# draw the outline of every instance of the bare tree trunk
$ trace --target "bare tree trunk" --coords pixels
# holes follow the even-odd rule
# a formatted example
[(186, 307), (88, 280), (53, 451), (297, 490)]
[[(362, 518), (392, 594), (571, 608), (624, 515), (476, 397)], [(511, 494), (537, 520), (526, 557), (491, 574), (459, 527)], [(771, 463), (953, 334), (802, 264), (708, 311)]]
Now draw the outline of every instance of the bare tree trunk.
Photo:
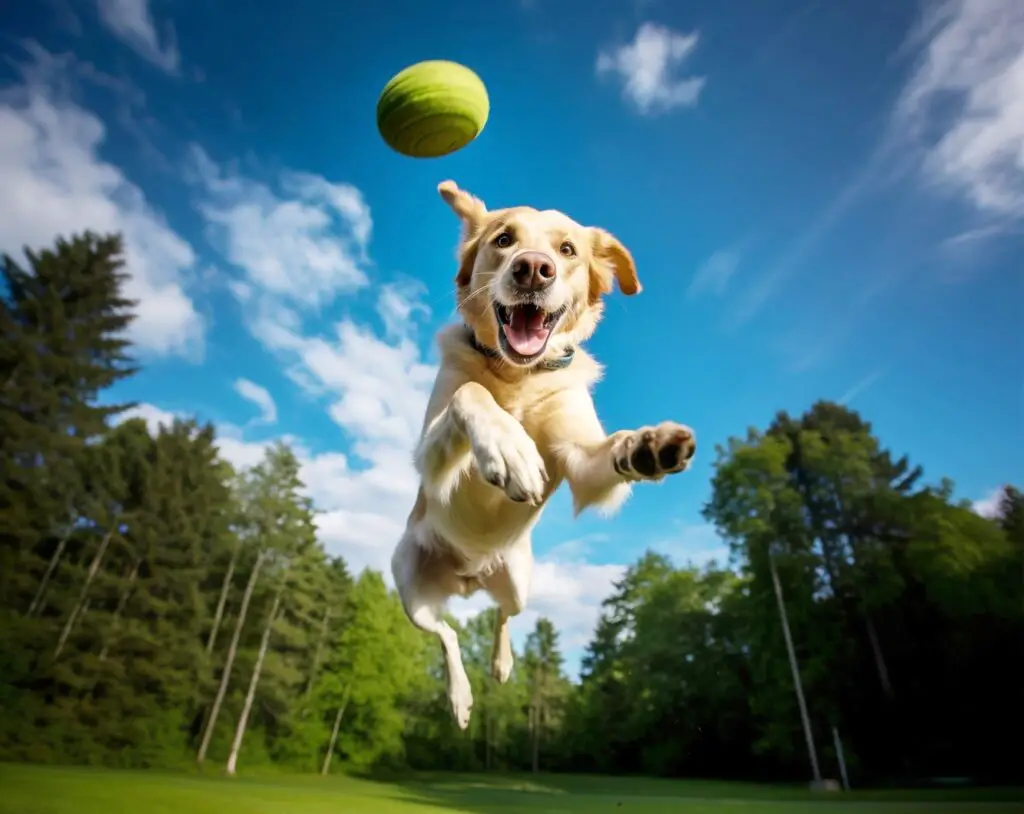
[(330, 617), (330, 605), (325, 610), (321, 625), (318, 642), (314, 655), (313, 663), (311, 668), (306, 690), (305, 695), (307, 699), (312, 691), (314, 685), (326, 638)]
[(110, 530), (103, 538), (92, 561), (85, 581), (80, 592), (78, 601), (68, 618), (60, 636), (54, 652), (54, 658), (59, 657), (76, 622), (86, 604), (89, 587), (99, 569), (100, 564), (114, 532)]
[(236, 542), (223, 582), (212, 626), (206, 646), (206, 650), (207, 654), (211, 654), (217, 637), (222, 619), (231, 582), (241, 547), (240, 543)]
[(346, 688), (345, 694), (336, 714), (328, 746), (321, 769), (321, 775), (326, 776), (329, 772), (334, 753), (342, 719), (347, 706), (351, 684), (351, 682)]
[(874, 624), (869, 614), (865, 611), (864, 615), (869, 639), (876, 665), (876, 669), (884, 692), (889, 699), (894, 698), (894, 692), (891, 684), (887, 667)]
[(273, 626), (277, 616), (285, 584), (283, 579), (275, 596), (273, 604), (262, 635), (260, 647), (250, 680), (242, 711), (237, 724), (234, 738), (226, 766), (227, 775), (234, 775), (236, 769), (238, 756), (247, 726), (259, 681), (263, 664), (268, 648)]
[(120, 620), (126, 606), (135, 581), (137, 577), (142, 560), (137, 558), (127, 579), (127, 584), (122, 592), (111, 623), (110, 632), (110, 636), (105, 638), (99, 657), (101, 663), (105, 661), (109, 651), (110, 639), (118, 630), (120, 626)]
[(788, 621), (782, 589), (773, 557), (769, 545), (768, 554), (768, 561), (786, 646), (807, 746), (814, 782), (820, 784), (822, 780), (807, 707), (803, 691), (802, 683)]
[(242, 629), (244, 625), (249, 603), (257, 581), (260, 570), (266, 556), (266, 552), (260, 551), (252, 570), (244, 592), (238, 616), (226, 658), (220, 682), (215, 700), (205, 727), (197, 756), (197, 762), (200, 766), (204, 762), (209, 745), (226, 692)]
[(50, 580), (55, 572), (74, 528), (73, 521), (64, 535), (60, 540), (57, 547), (52, 555), (31, 603), (26, 613), (26, 617), (30, 617), (42, 611), (43, 599)]

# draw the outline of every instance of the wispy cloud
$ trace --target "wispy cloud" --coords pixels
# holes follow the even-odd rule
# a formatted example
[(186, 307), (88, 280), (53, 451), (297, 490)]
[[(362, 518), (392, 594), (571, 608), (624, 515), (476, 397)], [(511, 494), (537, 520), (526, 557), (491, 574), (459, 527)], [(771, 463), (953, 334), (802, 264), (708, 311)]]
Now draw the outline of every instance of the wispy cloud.
[(911, 41), (923, 43), (913, 72), (897, 102), (893, 120), (894, 129), (919, 150), (925, 180), (960, 198), (995, 219), (1024, 219), (1024, 5), (1018, 0), (946, 0), (929, 5)]
[(847, 406), (856, 398), (864, 393), (874, 385), (887, 373), (887, 369), (881, 368), (868, 374), (858, 381), (839, 397), (838, 403)]
[(340, 293), (361, 288), (369, 282), (365, 269), (372, 223), (371, 213), (360, 191), (351, 185), (333, 183), (322, 177), (303, 172), (287, 171), (280, 174), (274, 186), (245, 177), (230, 167), (218, 166), (199, 145), (192, 145), (191, 168), (203, 196), (198, 208), (206, 220), (211, 236), (228, 261), (245, 273), (247, 283), (303, 309), (315, 309), (333, 300)]
[(257, 423), (272, 424), (277, 421), (277, 410), (276, 403), (267, 389), (247, 379), (239, 378), (234, 382), (234, 389), (240, 396), (255, 405), (261, 411)]
[(640, 25), (632, 42), (618, 47), (600, 50), (596, 63), (597, 75), (611, 75), (621, 81), (623, 97), (642, 114), (656, 114), (680, 107), (695, 106), (706, 81), (705, 77), (678, 77), (678, 70), (698, 45), (698, 33), (681, 33), (651, 22), (645, 22)]
[(696, 272), (687, 289), (687, 297), (692, 299), (703, 294), (710, 294), (714, 296), (720, 296), (724, 295), (739, 265), (740, 255), (738, 251), (732, 250), (721, 250), (713, 253)]
[(832, 230), (872, 187), (879, 176), (881, 167), (888, 156), (880, 149), (874, 153), (866, 164), (856, 170), (836, 196), (829, 201), (821, 212), (768, 269), (743, 289), (727, 318), (727, 326), (732, 329), (738, 328), (753, 318), (787, 280), (797, 273)]
[(976, 242), (1011, 231), (1006, 223), (1024, 220), (1024, 47), (1024, 5), (1016, 0), (945, 0), (928, 6), (900, 52), (914, 55), (913, 67), (868, 158), (851, 172), (847, 182), (758, 279), (744, 289), (727, 320), (731, 329), (750, 321), (790, 278), (799, 273), (827, 236), (854, 209), (889, 182), (922, 179), (926, 189), (962, 200), (970, 208), (972, 225), (955, 233), (948, 245)]
[(140, 56), (167, 73), (176, 75), (180, 69), (180, 57), (173, 25), (169, 22), (165, 23), (163, 38), (159, 33), (147, 0), (97, 0), (97, 6), (101, 22), (111, 33), (130, 47)]

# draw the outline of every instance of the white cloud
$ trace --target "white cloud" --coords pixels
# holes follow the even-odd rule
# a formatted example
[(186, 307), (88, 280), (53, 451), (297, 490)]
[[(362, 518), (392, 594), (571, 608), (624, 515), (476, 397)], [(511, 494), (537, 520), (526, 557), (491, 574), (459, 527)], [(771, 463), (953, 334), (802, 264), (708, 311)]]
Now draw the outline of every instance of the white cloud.
[(235, 380), (234, 387), (235, 391), (243, 398), (254, 404), (260, 411), (259, 423), (272, 424), (277, 421), (277, 408), (274, 400), (267, 389), (247, 379), (242, 378)]
[(698, 33), (683, 34), (650, 22), (644, 22), (638, 29), (633, 41), (617, 48), (599, 51), (596, 63), (597, 75), (613, 74), (623, 82), (623, 96), (635, 105), (641, 114), (651, 114), (696, 104), (706, 81), (704, 77), (679, 78), (676, 74), (681, 65), (694, 50), (698, 42)]
[(914, 72), (899, 97), (894, 118), (895, 129), (923, 151), (923, 169), (930, 180), (963, 197), (978, 210), (996, 218), (1024, 218), (1024, 5), (1017, 0), (947, 0), (929, 7), (914, 35), (914, 41), (923, 43)]
[(672, 559), (677, 568), (688, 564), (703, 568), (714, 561), (718, 567), (727, 567), (730, 557), (730, 547), (723, 541), (712, 524), (700, 523), (680, 526), (678, 531), (670, 537), (652, 544), (652, 549), (663, 553)]
[(176, 74), (180, 67), (180, 56), (177, 46), (174, 29), (170, 22), (166, 24), (163, 45), (147, 0), (97, 0), (97, 7), (101, 22), (111, 33), (130, 47), (143, 58), (170, 74)]
[(279, 195), (268, 186), (215, 164), (201, 148), (193, 145), (191, 163), (204, 195), (200, 208), (215, 241), (227, 260), (244, 272), (250, 285), (301, 308), (318, 308), (332, 301), (337, 294), (356, 290), (369, 282), (364, 269), (372, 224), (370, 211), (358, 189), (346, 184), (336, 184), (311, 174), (286, 171), (278, 178)]
[(883, 368), (871, 372), (859, 380), (842, 395), (837, 402), (842, 405), (848, 405), (858, 396), (864, 393), (882, 378), (887, 371)]
[(985, 497), (972, 503), (972, 509), (978, 514), (987, 518), (994, 519), (1000, 517), (1001, 505), (1004, 495), (1004, 487), (999, 487), (991, 492)]
[(687, 297), (692, 298), (707, 293), (717, 296), (723, 296), (731, 279), (737, 270), (740, 259), (738, 252), (727, 250), (722, 250), (714, 252), (698, 270), (694, 276), (687, 290)]
[(36, 63), (24, 70), (22, 83), (0, 91), (0, 251), (19, 254), (23, 246), (39, 249), (52, 244), (56, 236), (89, 230), (124, 234), (126, 269), (130, 274), (124, 294), (139, 301), (129, 335), (141, 350), (160, 355), (198, 356), (203, 348), (204, 323), (183, 285), (196, 260), (192, 247), (167, 225), (163, 217), (119, 168), (102, 159), (99, 152), (107, 134), (103, 123), (94, 114), (74, 103), (65, 89), (67, 63), (38, 48), (31, 48)]
[(307, 332), (304, 316), (367, 284), (368, 244), (372, 230), (372, 216), (359, 189), (305, 173), (286, 171), (279, 176), (276, 190), (241, 175), (236, 169), (217, 166), (199, 147), (193, 148), (193, 166), (203, 197), (199, 210), (227, 259), (245, 274), (233, 287), (251, 334), (284, 365), (286, 374), (311, 397), (326, 400), (328, 414), (344, 433), (345, 451), (305, 456), (303, 477), (321, 514), (318, 522), (323, 542), (331, 552), (343, 555), (356, 572), (366, 565), (387, 571), (391, 552), (400, 537), (419, 482), (411, 460), (436, 368), (423, 362), (416, 334), (418, 319), (431, 312), (420, 299), (425, 288), (414, 280), (378, 286), (376, 309), (385, 329), (381, 332), (348, 318), (336, 324), (328, 334)]
[(377, 311), (385, 327), (386, 334), (391, 337), (401, 337), (409, 334), (411, 320), (418, 314), (429, 315), (429, 309), (420, 299), (427, 291), (419, 281), (410, 280), (400, 284), (383, 285), (377, 301)]
[(378, 286), (376, 309), (385, 329), (380, 333), (349, 318), (337, 323), (328, 334), (310, 334), (303, 319), (340, 296), (367, 285), (368, 245), (372, 230), (372, 214), (358, 189), (306, 173), (281, 172), (275, 190), (232, 169), (218, 166), (200, 148), (194, 147), (192, 164), (203, 198), (199, 210), (226, 258), (243, 272), (245, 279), (232, 286), (251, 334), (284, 364), (286, 375), (311, 397), (326, 400), (328, 414), (344, 433), (345, 450), (303, 457), (303, 478), (322, 514), (318, 521), (322, 540), (331, 552), (343, 555), (356, 572), (366, 565), (388, 572), (390, 555), (401, 534), (419, 483), (411, 460), (436, 368), (423, 362), (416, 336), (418, 318), (431, 313), (420, 299), (425, 288), (414, 280)]
[(170, 427), (176, 417), (181, 417), (173, 413), (148, 403), (140, 403), (115, 415), (113, 419), (115, 424), (138, 418), (145, 421), (151, 434), (157, 434), (161, 427)]
[[(321, 456), (309, 470), (309, 480), (318, 505), (327, 512), (320, 523), (324, 541), (332, 551), (343, 554), (357, 568), (367, 564), (385, 570), (415, 496), (418, 480), (412, 462), (412, 451), (419, 433), (436, 368), (422, 361), (419, 347), (409, 333), (415, 326), (405, 321), (405, 335), (384, 339), (365, 326), (346, 319), (335, 326), (333, 336), (305, 336), (295, 321), (282, 320), (279, 308), (273, 318), (259, 314), (252, 323), (253, 334), (288, 365), (289, 376), (312, 395), (330, 399), (328, 414), (346, 434), (350, 455)], [(404, 303), (394, 288), (381, 288), (379, 310), (413, 314), (426, 308), (422, 303)]]

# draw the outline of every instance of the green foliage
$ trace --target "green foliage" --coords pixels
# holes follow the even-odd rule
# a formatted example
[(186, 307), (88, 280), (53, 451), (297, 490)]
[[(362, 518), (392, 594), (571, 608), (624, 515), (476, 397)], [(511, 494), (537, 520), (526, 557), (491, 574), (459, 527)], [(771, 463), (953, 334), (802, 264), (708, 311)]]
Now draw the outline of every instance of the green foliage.
[(133, 372), (124, 334), (133, 304), (124, 299), (120, 239), (86, 234), (29, 256), (29, 270), (5, 257), (0, 337), (0, 760), (176, 768), (199, 762), (311, 772), (396, 769), (579, 771), (755, 778), (806, 777), (808, 758), (777, 600), (783, 599), (820, 764), (827, 775), (837, 775), (831, 728), (837, 727), (854, 780), (941, 774), (1009, 779), (1019, 775), (1022, 746), (1012, 723), (1024, 709), (1017, 654), (1024, 652), (1024, 499), (1015, 487), (1005, 487), (996, 519), (983, 518), (954, 500), (951, 481), (923, 486), (920, 469), (887, 450), (859, 414), (823, 401), (798, 418), (780, 412), (765, 430), (752, 430), (719, 448), (705, 514), (730, 547), (732, 567), (679, 565), (650, 550), (629, 567), (605, 601), (577, 683), (568, 680), (555, 620), (537, 619), (507, 684), (491, 677), (496, 612), (489, 610), (462, 624), (453, 619), (476, 700), (470, 727), (461, 733), (450, 719), (440, 646), (411, 624), (380, 572), (353, 574), (321, 545), (296, 455), (284, 444), (271, 446), (256, 467), (237, 473), (219, 457), (214, 428), (180, 420), (151, 433), (142, 420), (116, 421), (119, 408), (102, 399), (106, 388)]

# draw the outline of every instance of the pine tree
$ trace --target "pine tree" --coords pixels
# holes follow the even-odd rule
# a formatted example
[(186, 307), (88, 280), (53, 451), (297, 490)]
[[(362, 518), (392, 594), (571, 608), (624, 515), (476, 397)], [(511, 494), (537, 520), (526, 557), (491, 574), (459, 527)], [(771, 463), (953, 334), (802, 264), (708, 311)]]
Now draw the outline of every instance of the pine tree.
[(116, 382), (133, 373), (124, 332), (132, 320), (134, 303), (121, 295), (125, 278), (120, 235), (99, 236), (88, 232), (68, 240), (58, 239), (54, 248), (36, 252), (26, 250), (29, 271), (5, 254), (2, 271), (7, 295), (0, 302), (0, 473), (0, 604), (14, 611), (37, 613), (46, 587), (58, 566), (80, 517), (81, 455), (87, 442), (104, 432), (107, 419), (125, 406), (98, 406), (98, 394)]

